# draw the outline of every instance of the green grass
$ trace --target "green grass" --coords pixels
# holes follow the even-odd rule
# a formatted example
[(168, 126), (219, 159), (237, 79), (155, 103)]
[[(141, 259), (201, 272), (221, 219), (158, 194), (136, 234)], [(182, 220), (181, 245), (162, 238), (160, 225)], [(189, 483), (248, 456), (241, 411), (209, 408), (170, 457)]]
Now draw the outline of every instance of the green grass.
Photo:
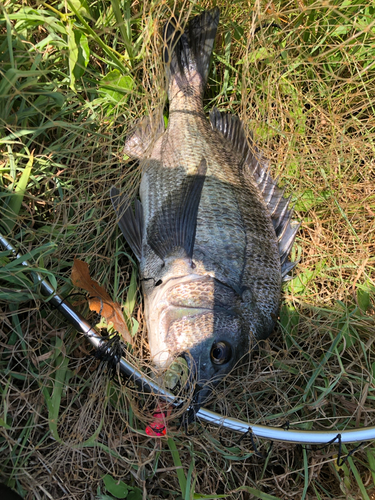
[[(213, 107), (239, 114), (271, 161), (272, 172), (292, 197), (301, 226), (293, 253), (300, 262), (292, 280), (285, 285), (279, 328), (248, 366), (221, 383), (213, 407), (217, 412), (276, 426), (286, 423), (302, 429), (345, 429), (375, 424), (375, 303), (375, 28), (374, 7), (356, 0), (320, 2), (218, 2), (221, 18), (205, 100), (206, 111)], [(74, 257), (87, 261), (92, 275), (132, 317), (137, 343), (133, 352), (142, 365), (149, 357), (135, 262), (119, 234), (109, 200), (109, 187), (116, 182), (135, 192), (140, 181), (140, 170), (123, 152), (124, 139), (134, 120), (164, 104), (166, 97), (161, 56), (161, 28), (173, 11), (182, 13), (184, 22), (212, 2), (86, 2), (81, 0), (5, 3), (0, 8), (0, 195), (1, 231), (63, 295), (73, 292), (69, 276)], [(192, 426), (190, 437), (171, 423), (168, 440), (152, 440), (144, 431), (152, 415), (152, 400), (128, 387), (118, 386), (99, 373), (88, 344), (43, 300), (37, 283), (8, 252), (0, 251), (0, 395), (0, 478), (29, 498), (138, 498), (188, 498), (283, 499), (288, 497), (322, 499), (375, 498), (375, 446), (368, 442), (338, 468), (336, 443), (322, 450), (278, 443), (255, 442), (264, 459), (256, 456), (251, 441), (211, 427)], [(74, 298), (85, 315), (95, 322), (82, 297)]]

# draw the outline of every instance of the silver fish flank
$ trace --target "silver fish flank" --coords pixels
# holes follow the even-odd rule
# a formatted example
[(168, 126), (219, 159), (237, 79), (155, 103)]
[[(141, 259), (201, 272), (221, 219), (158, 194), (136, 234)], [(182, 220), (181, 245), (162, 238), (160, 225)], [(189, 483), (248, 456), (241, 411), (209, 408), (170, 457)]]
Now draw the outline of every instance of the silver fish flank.
[(289, 203), (269, 174), (269, 166), (253, 143), (247, 139), (241, 122), (236, 116), (213, 110), (208, 121), (203, 110), (203, 94), (207, 82), (210, 60), (219, 19), (219, 10), (215, 8), (192, 19), (183, 31), (172, 18), (164, 28), (164, 57), (169, 99), (169, 122), (165, 131), (162, 118), (155, 128), (155, 116), (142, 119), (126, 139), (125, 152), (141, 162), (142, 174), (139, 197), (132, 206), (129, 197), (112, 186), (111, 195), (121, 231), (138, 260), (142, 283), (149, 344), (153, 363), (163, 372), (179, 356), (185, 357), (189, 366), (190, 376), (200, 389), (196, 397), (197, 406), (207, 401), (214, 386), (262, 339), (266, 339), (273, 332), (278, 314), (282, 280), (295, 265), (287, 260), (299, 225), (293, 221)]

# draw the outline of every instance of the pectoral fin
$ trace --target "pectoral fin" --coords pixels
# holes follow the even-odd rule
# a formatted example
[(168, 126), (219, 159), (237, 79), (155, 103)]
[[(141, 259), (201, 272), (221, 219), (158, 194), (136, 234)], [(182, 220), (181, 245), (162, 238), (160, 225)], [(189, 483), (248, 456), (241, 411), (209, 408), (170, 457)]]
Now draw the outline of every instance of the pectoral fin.
[(135, 200), (135, 213), (133, 211), (129, 197), (125, 194), (120, 194), (119, 190), (112, 185), (110, 192), (111, 200), (118, 219), (118, 224), (127, 242), (139, 261), (141, 260), (142, 252), (143, 217), (142, 205), (139, 200)]
[(171, 253), (177, 249), (182, 248), (185, 250), (187, 257), (191, 259), (193, 255), (197, 221), (197, 215), (207, 168), (206, 160), (202, 159), (196, 174), (187, 176), (176, 190), (168, 194), (167, 198), (161, 208), (160, 212), (155, 215), (148, 227), (148, 243), (156, 254), (163, 260)]
[(144, 117), (136, 123), (127, 136), (125, 143), (124, 152), (131, 157), (140, 160), (146, 157), (148, 152), (159, 137), (164, 133), (165, 129), (164, 119), (161, 114), (154, 113), (153, 115)]

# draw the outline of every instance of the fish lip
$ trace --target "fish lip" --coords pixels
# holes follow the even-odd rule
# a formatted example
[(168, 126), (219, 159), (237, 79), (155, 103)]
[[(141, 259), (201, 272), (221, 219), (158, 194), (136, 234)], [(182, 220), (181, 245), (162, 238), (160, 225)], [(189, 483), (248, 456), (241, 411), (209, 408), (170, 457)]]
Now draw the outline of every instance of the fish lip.
[(173, 288), (173, 286), (176, 282), (181, 283), (188, 281), (194, 281), (202, 278), (202, 276), (197, 274), (190, 273), (185, 275), (179, 276), (172, 276), (162, 281), (162, 283), (157, 287), (154, 290), (153, 296), (151, 300), (154, 302), (162, 301), (162, 297), (169, 289)]
[(199, 280), (200, 280), (206, 276), (195, 274), (188, 274), (183, 276), (171, 277), (164, 281), (156, 288), (156, 292), (151, 301), (155, 305), (154, 312), (160, 317), (165, 314), (167, 310), (179, 309), (183, 308), (192, 312), (195, 311), (211, 311), (211, 308), (203, 307), (190, 306), (182, 304), (175, 303), (171, 303), (165, 298), (165, 294), (177, 284)]
[[(162, 289), (168, 289), (172, 287), (173, 286), (173, 282), (179, 281), (180, 282), (200, 280), (203, 278), (211, 279), (215, 279), (215, 277), (210, 274), (202, 275), (203, 274), (190, 273), (186, 273), (188, 274), (184, 274), (175, 276), (171, 276), (166, 279), (163, 279), (162, 282), (157, 288), (158, 291)], [(158, 293), (155, 294), (158, 295)]]
[(156, 288), (156, 292), (152, 300), (153, 304), (158, 304), (155, 309), (161, 314), (168, 308), (179, 308), (203, 311), (218, 312), (222, 312), (234, 316), (239, 314), (240, 312), (236, 306), (231, 308), (216, 304), (212, 307), (207, 307), (191, 306), (183, 304), (178, 304), (177, 302), (171, 303), (162, 298), (176, 283), (179, 284), (186, 282), (190, 282), (204, 279), (220, 281), (210, 274), (203, 275), (199, 274), (192, 274), (194, 273), (181, 276), (171, 277), (164, 281)]
[(188, 311), (211, 312), (224, 313), (233, 316), (240, 315), (241, 313), (239, 305), (229, 306), (224, 304), (218, 303), (199, 305), (199, 303), (192, 305), (184, 303), (179, 303), (178, 299), (168, 300), (167, 296), (168, 292), (178, 285), (186, 283), (191, 283), (197, 281), (213, 281), (215, 284), (217, 280), (221, 284), (222, 284), (214, 275), (208, 274), (202, 274), (188, 273), (188, 274), (177, 276), (171, 276), (166, 279), (156, 287), (155, 287), (149, 300), (149, 310), (155, 320), (159, 316), (165, 313), (166, 309), (182, 308)]
[[(170, 318), (165, 326), (168, 329), (170, 325), (173, 321), (182, 317), (186, 317), (191, 316), (193, 317), (201, 314), (205, 312), (208, 313), (212, 313), (214, 310), (210, 308), (201, 307), (187, 306), (180, 304), (170, 304), (165, 301), (166, 303), (161, 305), (158, 309), (159, 321), (162, 322), (165, 320), (168, 313), (172, 313)], [(187, 312), (181, 316), (177, 314), (173, 318), (173, 312), (182, 311)]]

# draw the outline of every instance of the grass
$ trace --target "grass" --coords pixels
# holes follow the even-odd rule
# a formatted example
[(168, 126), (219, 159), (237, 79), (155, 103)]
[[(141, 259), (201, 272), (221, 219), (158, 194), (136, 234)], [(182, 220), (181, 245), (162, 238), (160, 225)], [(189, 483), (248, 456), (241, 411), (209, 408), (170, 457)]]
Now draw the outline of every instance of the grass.
[[(357, 0), (321, 2), (219, 2), (221, 18), (205, 102), (207, 111), (213, 107), (240, 115), (272, 162), (272, 171), (292, 196), (301, 227), (293, 253), (300, 262), (292, 280), (285, 285), (279, 327), (246, 369), (235, 373), (220, 386), (212, 409), (255, 422), (282, 425), (287, 422), (302, 429), (344, 429), (374, 424), (375, 374), (374, 268), (375, 264), (375, 34), (374, 7)], [(182, 13), (183, 23), (212, 2), (86, 2), (82, 0), (27, 2), (5, 1), (0, 12), (1, 77), (0, 82), (0, 189), (1, 231), (64, 295), (72, 292), (70, 273), (74, 256), (89, 263), (92, 276), (132, 315), (137, 341), (134, 354), (146, 364), (148, 351), (135, 263), (116, 228), (108, 194), (112, 183), (121, 183), (134, 193), (140, 180), (139, 168), (123, 154), (124, 139), (134, 120), (165, 103), (160, 30), (173, 11)], [(143, 430), (152, 413), (152, 401), (126, 387), (116, 385), (101, 374), (86, 342), (42, 299), (38, 286), (23, 268), (21, 260), (0, 251), (0, 343), (1, 389), (0, 424), (0, 478), (28, 498), (140, 498), (329, 499), (375, 499), (375, 446), (367, 442), (340, 467), (337, 463), (337, 443), (323, 449), (257, 441), (257, 455), (249, 438), (239, 442), (237, 436), (195, 423), (189, 435), (174, 427), (166, 441), (149, 438)], [(95, 318), (82, 303), (82, 312), (94, 322)]]

